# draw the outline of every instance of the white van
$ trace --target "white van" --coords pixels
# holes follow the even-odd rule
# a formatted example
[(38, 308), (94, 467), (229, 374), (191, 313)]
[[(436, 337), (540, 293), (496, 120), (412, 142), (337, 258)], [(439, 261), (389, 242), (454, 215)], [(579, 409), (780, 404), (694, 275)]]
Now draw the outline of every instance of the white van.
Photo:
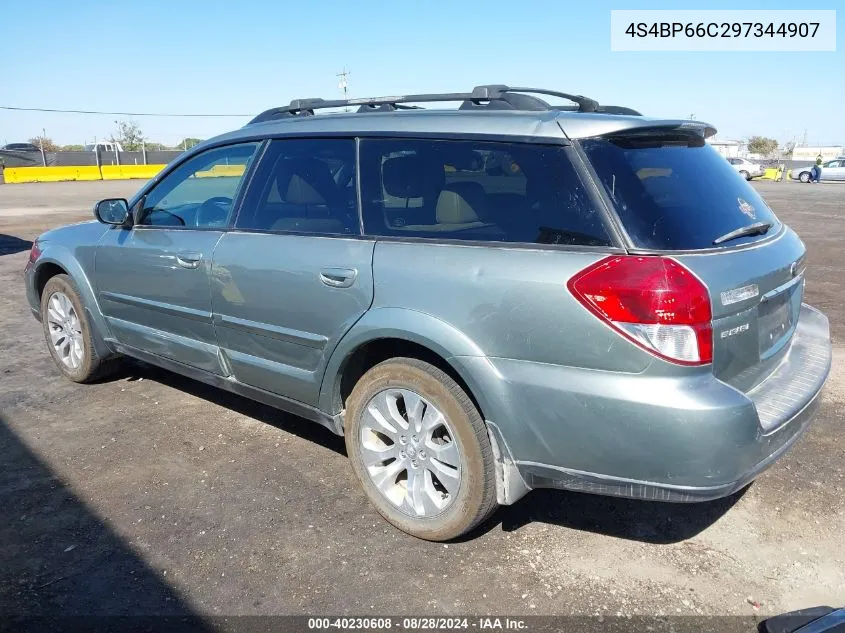
[(124, 151), (120, 143), (108, 141), (110, 142), (97, 142), (93, 144), (85, 144), (85, 151), (93, 151), (114, 153), (115, 151), (122, 152)]

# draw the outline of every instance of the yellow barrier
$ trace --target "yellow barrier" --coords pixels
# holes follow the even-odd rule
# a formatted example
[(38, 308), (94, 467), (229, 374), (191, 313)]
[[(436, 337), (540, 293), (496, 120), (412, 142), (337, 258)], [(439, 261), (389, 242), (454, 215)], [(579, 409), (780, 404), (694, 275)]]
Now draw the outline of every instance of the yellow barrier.
[(245, 170), (245, 165), (215, 165), (208, 170), (198, 171), (193, 175), (198, 178), (211, 177), (234, 176), (242, 176)]
[(759, 178), (770, 180), (777, 180), (780, 173), (780, 169), (776, 168), (766, 168), (763, 175)]
[(105, 165), (101, 166), (102, 180), (150, 179), (157, 175), (165, 166), (164, 164), (148, 165), (131, 165)]
[(6, 183), (58, 182), (63, 181), (89, 181), (101, 179), (100, 169), (96, 166), (61, 166), (59, 167), (9, 167), (4, 170), (3, 175)]

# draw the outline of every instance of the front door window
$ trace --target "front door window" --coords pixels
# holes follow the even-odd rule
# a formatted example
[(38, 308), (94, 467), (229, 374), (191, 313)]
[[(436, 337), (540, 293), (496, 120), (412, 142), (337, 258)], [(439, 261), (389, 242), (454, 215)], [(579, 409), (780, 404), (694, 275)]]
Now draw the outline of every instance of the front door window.
[(221, 228), (227, 225), (235, 198), (244, 176), (256, 153), (259, 143), (247, 143), (210, 149), (189, 159), (170, 173), (143, 198), (141, 207), (134, 223), (140, 226), (156, 226), (202, 228)]

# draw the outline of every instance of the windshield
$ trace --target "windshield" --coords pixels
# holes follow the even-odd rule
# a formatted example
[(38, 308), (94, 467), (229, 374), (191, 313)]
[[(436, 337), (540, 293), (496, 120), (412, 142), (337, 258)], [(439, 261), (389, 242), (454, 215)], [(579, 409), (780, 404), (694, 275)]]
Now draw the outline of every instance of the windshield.
[(655, 134), (585, 139), (581, 143), (634, 245), (641, 248), (665, 250), (693, 250), (713, 247), (715, 240), (731, 232), (755, 223), (768, 223), (772, 226), (767, 232), (744, 236), (730, 241), (730, 246), (756, 241), (778, 229), (778, 220), (757, 192), (711, 147), (699, 135), (667, 131)]

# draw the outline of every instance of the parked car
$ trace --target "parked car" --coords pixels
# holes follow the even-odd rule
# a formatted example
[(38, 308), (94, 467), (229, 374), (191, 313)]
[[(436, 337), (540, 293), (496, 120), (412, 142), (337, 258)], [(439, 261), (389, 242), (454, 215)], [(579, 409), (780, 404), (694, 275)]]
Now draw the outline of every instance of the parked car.
[[(299, 415), (344, 436), (352, 470), (375, 507), (395, 526), (424, 539), (452, 539), (479, 524), (501, 504), (512, 504), (533, 488), (549, 487), (650, 500), (693, 502), (729, 495), (747, 485), (798, 440), (812, 419), (831, 360), (828, 319), (803, 302), (805, 245), (705, 141), (713, 127), (685, 119), (651, 119), (561, 92), (539, 91), (573, 100), (574, 112), (548, 107), (535, 90), (483, 85), (469, 92), (342, 101), (302, 100), (266, 111), (244, 127), (198, 145), (178, 158), (131, 199), (100, 200), (92, 222), (50, 230), (36, 239), (25, 271), (26, 295), (60, 373), (78, 383), (104, 375), (121, 356), (131, 356)], [(403, 109), (405, 103), (461, 101), (458, 111)], [(323, 108), (361, 106), (357, 113), (318, 114)]]
[(103, 152), (114, 153), (115, 151), (120, 152), (124, 151), (120, 143), (116, 142), (98, 142), (96, 143), (84, 145), (84, 150), (94, 152)]
[[(841, 157), (822, 164), (822, 168), (820, 180), (837, 181), (845, 181), (845, 158)], [(810, 182), (813, 165), (809, 165), (798, 169), (793, 169), (791, 173), (793, 179), (797, 179), (804, 183)]]
[(845, 633), (845, 608), (835, 608), (828, 606), (819, 606), (806, 608), (769, 617), (759, 623), (757, 630), (761, 633)]
[(738, 157), (736, 158), (729, 158), (728, 161), (734, 168), (737, 172), (747, 180), (751, 180), (752, 178), (762, 176), (764, 172), (764, 170), (762, 166), (747, 159)]
[(10, 143), (3, 146), (0, 150), (6, 151), (25, 152), (40, 152), (40, 148), (32, 143)]

